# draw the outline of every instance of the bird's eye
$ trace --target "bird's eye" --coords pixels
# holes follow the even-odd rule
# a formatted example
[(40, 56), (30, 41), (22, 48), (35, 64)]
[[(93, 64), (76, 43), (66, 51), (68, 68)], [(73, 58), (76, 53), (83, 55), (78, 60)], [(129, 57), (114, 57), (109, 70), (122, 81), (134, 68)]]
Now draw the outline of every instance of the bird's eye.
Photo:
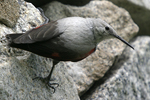
[(109, 27), (107, 26), (104, 28), (107, 30), (109, 30)]

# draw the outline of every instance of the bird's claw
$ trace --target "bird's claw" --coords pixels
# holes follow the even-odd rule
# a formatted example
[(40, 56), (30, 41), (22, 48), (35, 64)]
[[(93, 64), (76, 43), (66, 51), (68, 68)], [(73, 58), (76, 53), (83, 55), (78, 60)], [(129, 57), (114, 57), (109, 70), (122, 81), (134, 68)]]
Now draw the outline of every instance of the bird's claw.
[[(48, 85), (52, 90), (53, 88), (53, 92), (51, 93), (55, 93), (55, 89), (56, 91), (55, 87), (56, 89), (59, 85), (58, 83), (50, 83), (49, 81)], [(52, 86), (55, 85), (56, 85), (56, 87)]]
[[(32, 79), (35, 80), (37, 79), (40, 80), (44, 83), (48, 85), (47, 86), (51, 88), (52, 90), (53, 88), (53, 92), (51, 93), (55, 93), (55, 89), (56, 91), (55, 87), (56, 88), (60, 85), (57, 83), (51, 83), (50, 81), (54, 81), (54, 79), (49, 81), (49, 80), (48, 77), (42, 78), (44, 77), (36, 77)], [(55, 85), (57, 86), (54, 86)]]

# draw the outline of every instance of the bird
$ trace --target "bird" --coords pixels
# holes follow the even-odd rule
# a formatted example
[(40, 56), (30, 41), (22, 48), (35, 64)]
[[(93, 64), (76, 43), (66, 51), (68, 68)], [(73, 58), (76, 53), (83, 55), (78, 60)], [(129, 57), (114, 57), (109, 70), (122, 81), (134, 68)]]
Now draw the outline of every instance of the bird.
[(69, 61), (76, 62), (81, 60), (87, 57), (93, 53), (94, 53), (96, 49), (98, 44), (102, 41), (104, 41), (107, 39), (116, 38), (120, 40), (127, 45), (133, 49), (135, 49), (131, 45), (118, 35), (116, 31), (106, 22), (100, 18), (93, 18), (73, 17), (67, 17), (55, 21), (51, 21), (47, 23), (35, 28), (30, 30), (25, 33), (19, 33), (7, 34), (6, 37), (8, 41), (8, 46), (15, 48), (17, 48), (28, 51), (33, 53), (44, 57), (53, 59), (53, 65), (51, 70), (48, 76), (46, 77), (36, 77), (39, 78), (55, 91), (55, 89), (53, 85), (59, 85), (56, 83), (51, 83), (51, 77), (55, 66), (61, 61)]

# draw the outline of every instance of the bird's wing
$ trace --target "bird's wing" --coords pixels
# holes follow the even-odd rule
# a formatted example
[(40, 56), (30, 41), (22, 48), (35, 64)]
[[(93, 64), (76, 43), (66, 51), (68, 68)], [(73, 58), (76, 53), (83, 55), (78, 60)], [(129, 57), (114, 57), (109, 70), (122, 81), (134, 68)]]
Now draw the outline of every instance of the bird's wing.
[(32, 43), (39, 42), (48, 40), (53, 38), (63, 33), (64, 32), (59, 32), (59, 30), (57, 28), (57, 21), (51, 21), (50, 23), (43, 25), (39, 27), (33, 29), (29, 31), (28, 31), (22, 35), (16, 38), (16, 40), (15, 38), (13, 42), (19, 44), (23, 43), (21, 44)]

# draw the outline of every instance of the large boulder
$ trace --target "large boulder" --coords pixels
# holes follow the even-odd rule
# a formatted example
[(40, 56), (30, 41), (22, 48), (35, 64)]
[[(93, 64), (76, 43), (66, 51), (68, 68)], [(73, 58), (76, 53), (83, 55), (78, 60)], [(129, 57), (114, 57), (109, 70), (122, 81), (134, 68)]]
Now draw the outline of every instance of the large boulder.
[[(136, 4), (131, 2), (127, 0), (108, 0), (114, 3), (116, 5), (125, 9), (130, 13), (131, 17), (135, 23), (139, 26), (140, 30), (139, 29), (138, 35), (150, 35), (149, 33), (150, 31), (150, 27), (149, 29), (150, 23), (150, 10), (145, 8), (146, 7), (144, 7), (137, 5)], [(142, 0), (133, 0), (136, 1), (144, 1)]]

